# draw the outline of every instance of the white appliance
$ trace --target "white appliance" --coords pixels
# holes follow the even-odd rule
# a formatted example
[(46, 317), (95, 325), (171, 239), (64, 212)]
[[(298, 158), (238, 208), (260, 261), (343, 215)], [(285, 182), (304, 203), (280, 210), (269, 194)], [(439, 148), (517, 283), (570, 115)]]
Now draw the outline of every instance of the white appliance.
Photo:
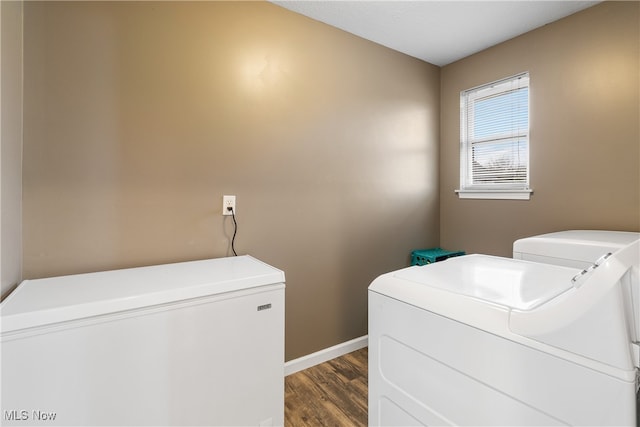
[[(594, 261), (608, 253), (613, 253), (640, 238), (640, 233), (636, 232), (600, 230), (569, 230), (533, 236), (516, 240), (513, 245), (513, 258), (549, 264), (580, 268), (586, 273)], [(631, 271), (628, 286), (623, 286), (624, 298), (626, 306), (626, 312), (634, 314), (630, 318), (629, 330), (632, 341), (632, 349), (634, 353), (634, 360), (640, 360), (640, 270), (635, 266)]]
[(415, 266), (382, 275), (372, 282), (369, 291), (369, 425), (636, 425), (636, 370), (638, 363), (631, 345), (634, 340), (635, 310), (628, 298), (637, 276), (640, 257), (640, 240), (636, 239), (583, 273), (577, 268), (482, 255), (468, 255), (425, 266)]
[(240, 256), (25, 281), (1, 304), (1, 405), (2, 425), (111, 425), (181, 425), (284, 425), (284, 273), (250, 256)]
[(636, 232), (596, 230), (570, 230), (539, 235), (516, 240), (513, 245), (513, 258), (558, 265), (580, 268), (586, 268), (601, 256), (609, 252), (614, 252), (640, 238), (640, 233)]

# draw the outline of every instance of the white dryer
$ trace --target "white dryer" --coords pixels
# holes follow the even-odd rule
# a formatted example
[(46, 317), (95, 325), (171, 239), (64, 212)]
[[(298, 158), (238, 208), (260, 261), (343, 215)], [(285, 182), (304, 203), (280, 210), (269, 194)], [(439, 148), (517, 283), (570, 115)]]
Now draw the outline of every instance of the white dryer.
[(635, 316), (629, 297), (637, 281), (640, 255), (640, 241), (637, 237), (584, 273), (577, 268), (482, 255), (468, 255), (425, 266), (415, 266), (382, 275), (369, 286), (369, 425), (635, 425), (636, 415), (635, 399), (637, 358), (633, 351)]
[[(585, 272), (588, 272), (594, 261), (606, 254), (615, 252), (632, 243), (640, 238), (640, 232), (600, 230), (570, 230), (544, 234), (516, 240), (513, 245), (513, 258), (526, 260), (555, 265), (580, 268)], [(640, 272), (636, 266), (631, 272), (627, 286), (623, 286), (624, 297), (627, 313), (634, 313), (630, 318), (629, 329), (633, 343), (634, 359), (640, 360)]]
[(587, 268), (597, 259), (605, 253), (614, 252), (640, 238), (640, 232), (597, 230), (570, 230), (544, 234), (516, 240), (513, 245), (513, 258), (558, 265), (580, 268)]

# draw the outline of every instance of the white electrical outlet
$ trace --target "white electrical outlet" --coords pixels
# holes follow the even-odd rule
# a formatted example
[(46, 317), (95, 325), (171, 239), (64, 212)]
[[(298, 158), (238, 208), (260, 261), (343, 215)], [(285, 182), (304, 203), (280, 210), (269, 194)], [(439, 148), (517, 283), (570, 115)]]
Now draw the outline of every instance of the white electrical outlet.
[(223, 210), (222, 214), (226, 216), (227, 215), (232, 215), (232, 210), (234, 215), (237, 213), (236, 206), (236, 196), (234, 195), (223, 195)]

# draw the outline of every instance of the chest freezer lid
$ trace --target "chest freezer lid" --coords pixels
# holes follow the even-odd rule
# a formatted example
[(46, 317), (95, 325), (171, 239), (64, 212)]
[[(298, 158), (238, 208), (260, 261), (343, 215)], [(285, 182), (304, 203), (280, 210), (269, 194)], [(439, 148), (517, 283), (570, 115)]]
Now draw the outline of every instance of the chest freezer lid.
[(23, 281), (0, 305), (2, 334), (9, 332), (57, 323), (202, 297), (258, 287), (273, 284), (284, 283), (285, 279), (283, 272), (250, 256), (240, 256), (116, 270)]
[[(467, 255), (428, 265), (411, 267), (393, 273), (393, 278), (417, 284), (426, 289), (431, 288), (471, 298), (495, 305), (522, 310), (531, 310), (572, 288), (571, 278), (580, 270), (571, 268), (483, 255)], [(416, 301), (411, 294), (421, 290), (413, 285), (409, 294), (400, 282), (391, 287), (380, 286), (388, 296), (411, 303)], [(378, 286), (374, 281), (370, 290), (379, 291)], [(421, 308), (430, 309), (426, 306)]]
[(601, 256), (609, 252), (615, 252), (640, 238), (640, 233), (634, 232), (595, 230), (568, 230), (570, 231), (555, 232), (516, 240), (513, 245), (514, 253), (537, 255), (593, 263)]

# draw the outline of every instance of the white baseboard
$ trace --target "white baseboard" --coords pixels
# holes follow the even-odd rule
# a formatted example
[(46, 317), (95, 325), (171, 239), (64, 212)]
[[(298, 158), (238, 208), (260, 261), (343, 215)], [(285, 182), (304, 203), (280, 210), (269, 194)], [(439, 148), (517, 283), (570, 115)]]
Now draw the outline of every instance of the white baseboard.
[(285, 363), (284, 368), (285, 376), (287, 376), (300, 371), (335, 358), (363, 348), (368, 345), (368, 335), (366, 335), (316, 352), (287, 362)]

